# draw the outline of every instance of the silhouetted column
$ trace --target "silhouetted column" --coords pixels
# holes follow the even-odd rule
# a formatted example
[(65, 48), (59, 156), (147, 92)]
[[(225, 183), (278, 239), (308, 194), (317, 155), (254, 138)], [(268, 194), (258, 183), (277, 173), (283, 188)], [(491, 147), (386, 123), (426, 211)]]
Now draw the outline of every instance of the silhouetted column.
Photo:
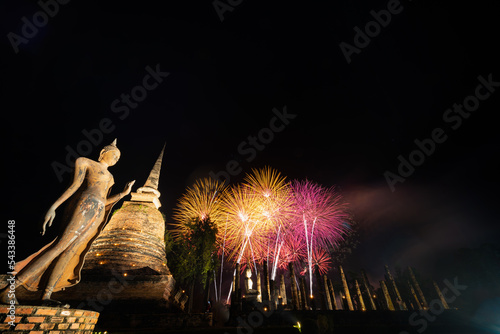
[(262, 296), (262, 302), (266, 304), (269, 304), (270, 298), (270, 286), (268, 272), (268, 266), (267, 261), (263, 261), (263, 274), (264, 278)]
[(241, 283), (240, 279), (241, 275), (240, 270), (240, 264), (238, 263), (236, 264), (235, 279), (235, 302), (239, 304), (237, 304), (238, 306), (241, 301)]
[(323, 277), (323, 285), (325, 304), (325, 309), (329, 310), (333, 310), (332, 304), (331, 297), (328, 284), (328, 279), (326, 274), (324, 274)]
[(399, 290), (393, 277), (389, 269), (388, 265), (385, 265), (385, 268), (388, 280), (392, 289), (397, 300), (395, 301), (400, 301), (396, 304), (398, 304), (398, 310), (403, 309), (403, 310), (407, 310), (406, 306), (403, 301), (400, 294)]
[(297, 294), (299, 305), (299, 307), (302, 311), (304, 308), (304, 303), (302, 299), (302, 295), (300, 287), (300, 277), (297, 282), (297, 288), (298, 296)]
[(231, 307), (232, 309), (235, 305), (236, 299), (236, 269), (233, 274), (232, 286), (232, 290), (230, 294), (231, 303)]
[(323, 296), (323, 291), (325, 290), (320, 288), (323, 286), (321, 276), (319, 272), (319, 266), (315, 264), (314, 271), (315, 271), (316, 283), (317, 288), (316, 289), (316, 293), (314, 296), (310, 296), (311, 300), (312, 303), (313, 301), (311, 297), (315, 298), (314, 299), (314, 302), (315, 306), (320, 307), (323, 309), (327, 309), (325, 304), (325, 296)]
[(280, 277), (280, 290), (279, 294), (281, 298), (282, 307), (283, 306), (287, 305), (287, 303), (286, 288), (284, 278), (284, 274), (281, 274)]
[(370, 304), (372, 310), (376, 310), (376, 306), (372, 295), (373, 293), (371, 290), (369, 285), (367, 276), (365, 271), (363, 270), (361, 270), (361, 271), (363, 282), (364, 287), (367, 292)]
[(260, 271), (257, 271), (257, 285), (256, 285), (258, 293), (257, 300), (257, 302), (262, 302), (262, 288)]
[(277, 303), (276, 289), (275, 282), (275, 281), (271, 279), (269, 280), (270, 294), (270, 308), (272, 309), (276, 309)]
[(235, 291), (237, 291), (238, 296), (240, 295), (241, 287), (241, 280), (240, 282), (241, 275), (240, 270), (241, 268), (239, 263), (236, 264), (235, 281)]
[(339, 266), (340, 270), (341, 277), (344, 289), (344, 291), (345, 299), (346, 299), (349, 310), (353, 311), (354, 309), (348, 286), (344, 272), (342, 266)]
[(308, 304), (308, 300), (306, 292), (306, 284), (305, 279), (304, 277), (300, 277), (300, 283), (299, 281), (300, 287), (300, 291), (302, 304), (302, 308), (303, 310), (307, 310), (309, 309)]
[(416, 304), (416, 305), (415, 309), (422, 310), (422, 304), (421, 304), (413, 286), (410, 282), (411, 281), (408, 281), (408, 285), (410, 289), (411, 294)]
[(300, 309), (299, 290), (297, 286), (295, 274), (292, 262), (288, 264), (289, 268), (291, 285), (292, 301), (292, 305), (293, 309), (298, 310)]
[(449, 306), (446, 301), (443, 295), (436, 282), (434, 281), (433, 280), (433, 285), (441, 301), (444, 308), (445, 309), (449, 309)]
[(380, 285), (386, 302), (387, 308), (389, 310), (394, 311), (395, 309), (388, 291), (385, 281), (381, 280), (383, 281), (380, 281)]
[(422, 303), (424, 309), (428, 309), (428, 305), (424, 295), (416, 278), (411, 267), (408, 267), (411, 279), (416, 291), (418, 294), (419, 298)]
[(337, 310), (338, 308), (336, 300), (335, 292), (332, 281), (331, 279), (328, 279), (328, 285), (331, 298), (331, 302), (332, 304), (333, 310)]
[(341, 309), (344, 310), (348, 310), (347, 302), (344, 294), (342, 288), (339, 292), (340, 297), (340, 301)]
[(364, 302), (359, 285), (357, 280), (355, 280), (355, 285), (359, 302), (360, 303), (359, 307), (360, 307), (362, 311), (366, 310), (366, 308)]

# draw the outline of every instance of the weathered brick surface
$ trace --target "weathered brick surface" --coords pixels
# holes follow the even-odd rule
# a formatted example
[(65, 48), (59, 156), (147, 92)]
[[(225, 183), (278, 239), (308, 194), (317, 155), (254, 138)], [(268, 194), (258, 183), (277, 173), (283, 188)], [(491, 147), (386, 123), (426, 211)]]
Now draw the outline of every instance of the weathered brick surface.
[(56, 315), (57, 311), (58, 311), (57, 309), (47, 308), (40, 308), (36, 310), (35, 314), (38, 315)]
[(2, 330), (2, 331), (10, 329), (11, 325), (10, 327), (10, 324), (6, 323), (1, 323), (0, 326), (0, 330)]
[(16, 319), (12, 320), (9, 315), (8, 317), (5, 318), (4, 322), (7, 323), (13, 321), (14, 323), (18, 323), (21, 322), (22, 318), (22, 316), (15, 316), (15, 318)]
[(70, 329), (79, 329), (80, 325), (81, 324), (75, 323), (74, 323), (70, 325)]
[(24, 314), (29, 315), (33, 313), (34, 308), (30, 307), (20, 307), (16, 308), (16, 314)]
[(30, 330), (34, 328), (35, 326), (35, 324), (26, 323), (24, 324), (17, 324), (15, 328), (15, 330)]
[(49, 330), (54, 329), (55, 325), (54, 323), (43, 323), (39, 325), (39, 328), (43, 330)]
[(153, 203), (131, 201), (124, 202), (121, 208), (114, 213), (109, 222), (92, 245), (87, 255), (83, 270), (87, 270), (99, 272), (103, 268), (113, 268), (120, 271), (129, 270), (134, 270), (145, 267), (145, 265), (159, 274), (167, 275), (171, 273), (166, 265), (165, 247), (164, 243), (165, 223), (161, 213)]
[[(15, 311), (15, 320), (11, 319), (9, 314), (10, 310), (6, 307), (2, 306), (0, 309), (0, 331), (3, 333), (10, 333), (15, 334), (19, 333), (42, 334), (82, 334), (87, 333), (92, 334), (95, 325), (100, 313), (90, 311), (54, 308), (46, 307), (21, 306), (17, 305)], [(7, 323), (14, 320), (15, 328)]]

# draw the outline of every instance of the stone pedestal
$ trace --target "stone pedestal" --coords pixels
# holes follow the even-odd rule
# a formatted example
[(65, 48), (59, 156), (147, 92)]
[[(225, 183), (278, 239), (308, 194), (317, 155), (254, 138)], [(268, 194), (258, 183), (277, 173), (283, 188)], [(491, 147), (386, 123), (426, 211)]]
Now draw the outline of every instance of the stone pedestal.
[(123, 273), (115, 272), (114, 274), (100, 275), (84, 275), (82, 281), (78, 284), (63, 291), (53, 293), (53, 298), (57, 300), (63, 300), (68, 303), (73, 307), (90, 309), (101, 312), (105, 310), (112, 310), (127, 304), (130, 310), (135, 309), (142, 311), (143, 307), (168, 309), (169, 308), (179, 308), (180, 302), (175, 301), (175, 281), (171, 275), (146, 275), (129, 272), (127, 276), (123, 276)]
[(42, 334), (57, 333), (62, 334), (66, 333), (79, 334), (92, 334), (99, 317), (99, 313), (80, 309), (69, 309), (48, 307), (21, 305), (15, 305), (15, 309), (9, 309), (9, 305), (0, 305), (0, 332), (7, 333), (33, 333)]

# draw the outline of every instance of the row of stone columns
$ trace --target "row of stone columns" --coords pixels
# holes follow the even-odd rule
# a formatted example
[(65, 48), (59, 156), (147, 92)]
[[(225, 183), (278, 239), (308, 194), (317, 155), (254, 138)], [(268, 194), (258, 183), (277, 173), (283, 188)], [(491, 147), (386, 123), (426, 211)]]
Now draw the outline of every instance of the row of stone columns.
[[(384, 309), (389, 310), (428, 309), (428, 303), (411, 268), (408, 269), (410, 278), (407, 282), (407, 290), (410, 294), (409, 306), (403, 299), (398, 286), (387, 265), (385, 267), (386, 279), (380, 281), (380, 295), (372, 290), (365, 271), (361, 269), (361, 281), (354, 280), (353, 288), (350, 290), (343, 268), (339, 266), (342, 288), (335, 292), (332, 280), (325, 275), (320, 275), (319, 268), (315, 268), (316, 281), (315, 286), (316, 295), (312, 296), (306, 290), (307, 285), (305, 277), (296, 275), (293, 265), (289, 263), (288, 270), (290, 281), (290, 298), (288, 300), (284, 274), (280, 275), (278, 283), (269, 278), (267, 263), (264, 261), (262, 283), (260, 272), (257, 273), (257, 288), (258, 294), (257, 301), (262, 303), (271, 309), (288, 307), (297, 310), (306, 310), (320, 308), (326, 310), (336, 310), (341, 309), (353, 311), (358, 310), (371, 310)], [(241, 297), (239, 264), (237, 265), (233, 288), (233, 301), (239, 301)], [(445, 309), (449, 308), (437, 284), (433, 282), (434, 287)], [(352, 302), (355, 298), (356, 303)]]

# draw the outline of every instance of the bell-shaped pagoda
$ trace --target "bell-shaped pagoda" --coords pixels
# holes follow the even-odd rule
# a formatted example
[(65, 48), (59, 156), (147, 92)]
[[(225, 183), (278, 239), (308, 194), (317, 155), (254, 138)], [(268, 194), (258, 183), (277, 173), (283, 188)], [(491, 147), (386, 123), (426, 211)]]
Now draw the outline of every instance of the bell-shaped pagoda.
[(87, 255), (83, 271), (109, 271), (122, 272), (133, 271), (137, 273), (166, 275), (170, 274), (166, 261), (164, 238), (165, 230), (165, 222), (162, 214), (158, 209), (161, 205), (159, 200), (160, 194), (158, 190), (159, 179), (164, 151), (164, 146), (143, 187), (138, 188), (136, 192), (131, 193), (131, 200), (123, 203), (122, 207), (114, 212), (110, 220), (101, 233), (93, 243)]

